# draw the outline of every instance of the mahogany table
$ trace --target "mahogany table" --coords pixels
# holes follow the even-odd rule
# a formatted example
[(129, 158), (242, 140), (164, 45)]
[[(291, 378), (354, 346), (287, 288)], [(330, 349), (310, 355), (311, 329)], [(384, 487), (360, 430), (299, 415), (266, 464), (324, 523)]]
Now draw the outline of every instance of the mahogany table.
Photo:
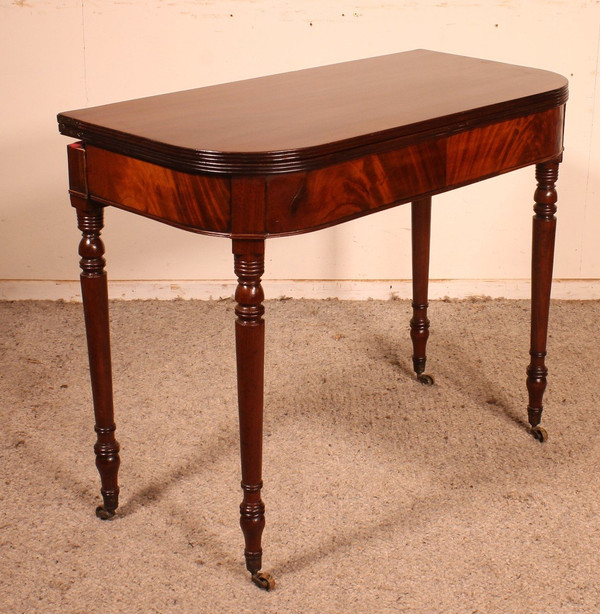
[(547, 374), (545, 356), (553, 260), (558, 166), (562, 158), (564, 113), (568, 92), (567, 80), (560, 75), (539, 70), (422, 50), (401, 53), (63, 113), (58, 116), (60, 133), (80, 140), (68, 146), (70, 196), (83, 237), (79, 247), (81, 278), (97, 436), (96, 463), (101, 478), (103, 505), (96, 510), (101, 519), (111, 518), (118, 506), (119, 446), (115, 437), (104, 247), (100, 237), (104, 206), (115, 206), (189, 231), (232, 239), (237, 289), (235, 295), (237, 368), (243, 500), (240, 507), (246, 564), (254, 582), (267, 590), (275, 585), (271, 577), (261, 571), (261, 537), (265, 523), (261, 489), (264, 337), (262, 274), (266, 238), (316, 230), (405, 203), (412, 202), (413, 316), (410, 322), (414, 369), (420, 382), (432, 385), (433, 379), (424, 373), (429, 323), (427, 309), (431, 200), (432, 195), (535, 163), (537, 186), (534, 196), (530, 365), (527, 369), (528, 417), (534, 436), (543, 442), (548, 434), (539, 426)]

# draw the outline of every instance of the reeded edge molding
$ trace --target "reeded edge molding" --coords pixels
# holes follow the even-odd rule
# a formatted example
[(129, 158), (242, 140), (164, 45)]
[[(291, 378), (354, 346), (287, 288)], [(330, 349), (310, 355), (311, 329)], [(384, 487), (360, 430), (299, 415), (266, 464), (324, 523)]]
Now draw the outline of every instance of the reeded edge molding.
[(406, 145), (463, 132), (474, 128), (541, 112), (564, 105), (568, 98), (568, 84), (559, 89), (460, 113), (425, 121), (402, 127), (307, 148), (260, 152), (226, 152), (189, 149), (149, 140), (74, 119), (65, 114), (58, 114), (59, 132), (98, 147), (187, 173), (203, 173), (217, 175), (243, 174), (248, 175), (267, 175), (310, 170), (375, 153), (380, 153)]
[[(111, 206), (143, 216), (185, 230), (199, 234), (236, 239), (260, 239), (275, 238), (298, 235), (316, 231), (336, 225), (381, 211), (408, 203), (417, 198), (432, 196), (487, 179), (496, 176), (509, 173), (515, 170), (529, 166), (540, 161), (530, 160), (519, 165), (473, 179), (444, 186), (438, 189), (429, 191), (423, 194), (384, 204), (377, 208), (359, 211), (354, 214), (322, 224), (280, 232), (267, 232), (263, 234), (245, 233), (241, 235), (231, 232), (219, 232), (187, 225), (126, 206), (92, 194), (87, 197), (95, 203), (105, 206)], [(562, 151), (551, 154), (545, 161), (555, 160), (562, 155)]]

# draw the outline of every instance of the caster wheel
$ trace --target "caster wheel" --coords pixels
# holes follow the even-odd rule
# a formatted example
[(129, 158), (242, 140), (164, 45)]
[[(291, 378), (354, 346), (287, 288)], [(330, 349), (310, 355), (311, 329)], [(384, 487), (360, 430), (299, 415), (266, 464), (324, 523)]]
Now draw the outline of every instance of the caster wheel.
[(431, 375), (425, 374), (421, 374), (417, 376), (417, 380), (423, 385), (427, 386), (431, 386), (434, 385), (434, 379)]
[(258, 587), (267, 591), (273, 590), (275, 587), (275, 582), (273, 578), (270, 574), (259, 571), (251, 575), (252, 582), (258, 586)]
[(546, 430), (542, 427), (536, 426), (531, 429), (532, 434), (538, 441), (542, 442), (546, 442), (548, 438), (548, 434)]
[(112, 519), (115, 515), (115, 511), (111, 511), (107, 510), (102, 506), (98, 506), (95, 513), (97, 517), (103, 520), (108, 520)]

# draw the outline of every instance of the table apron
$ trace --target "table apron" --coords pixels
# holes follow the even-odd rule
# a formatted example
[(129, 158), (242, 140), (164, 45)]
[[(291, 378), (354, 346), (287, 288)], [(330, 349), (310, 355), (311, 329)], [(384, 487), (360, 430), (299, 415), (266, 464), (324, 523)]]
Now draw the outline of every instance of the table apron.
[(544, 112), (500, 122), (441, 138), (428, 140), (398, 149), (370, 155), (343, 163), (315, 170), (284, 175), (275, 175), (267, 178), (266, 225), (269, 235), (294, 234), (332, 225), (425, 196), (450, 190), (454, 188), (560, 156), (563, 144), (564, 107), (557, 107)]
[[(71, 189), (81, 193), (81, 185), (86, 185), (87, 197), (102, 204), (116, 206), (194, 232), (239, 238), (298, 234), (337, 224), (428, 195), (442, 192), (529, 165), (559, 157), (563, 150), (564, 105), (548, 110), (402, 146), (313, 170), (265, 176), (230, 176), (185, 173), (89, 145), (79, 146), (72, 151), (77, 159), (71, 179)], [(252, 222), (245, 228), (245, 219)]]

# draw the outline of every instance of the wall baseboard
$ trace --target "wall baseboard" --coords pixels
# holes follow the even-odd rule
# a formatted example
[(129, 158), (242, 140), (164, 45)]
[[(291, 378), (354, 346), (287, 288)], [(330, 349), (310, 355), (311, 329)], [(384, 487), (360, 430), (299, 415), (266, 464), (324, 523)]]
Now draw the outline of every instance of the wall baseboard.
[[(411, 299), (411, 280), (267, 280), (263, 282), (266, 297), (270, 299), (291, 298), (356, 300), (381, 299)], [(111, 299), (130, 300), (171, 300), (180, 299), (215, 300), (233, 297), (236, 284), (233, 280), (187, 281), (109, 281), (109, 294)], [(484, 296), (493, 298), (526, 299), (530, 297), (530, 283), (526, 280), (430, 280), (430, 299), (450, 298), (459, 299), (475, 296)], [(81, 301), (79, 281), (25, 280), (0, 280), (0, 300), (46, 300)], [(553, 281), (552, 298), (566, 300), (600, 300), (600, 279), (568, 280), (558, 279)]]

